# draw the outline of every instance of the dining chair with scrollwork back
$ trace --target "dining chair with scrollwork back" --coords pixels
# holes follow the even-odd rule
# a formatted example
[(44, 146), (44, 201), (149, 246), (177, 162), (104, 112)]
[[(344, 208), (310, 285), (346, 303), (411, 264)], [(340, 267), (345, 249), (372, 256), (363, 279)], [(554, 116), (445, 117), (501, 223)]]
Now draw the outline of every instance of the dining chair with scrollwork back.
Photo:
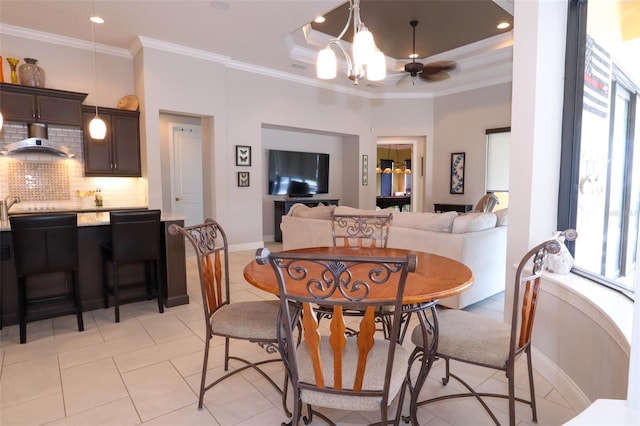
[[(230, 279), (228, 243), (224, 229), (213, 219), (206, 219), (205, 223), (184, 228), (173, 223), (169, 228), (169, 232), (174, 235), (181, 234), (191, 243), (196, 256), (206, 327), (205, 346), (199, 394), (199, 408), (202, 408), (205, 392), (224, 380), (251, 367), (264, 377), (282, 396), (282, 401), (285, 412), (289, 413), (286, 404), (287, 377), (282, 389), (261, 369), (262, 364), (282, 361), (278, 351), (277, 320), (280, 305), (278, 300), (268, 301), (249, 301), (230, 303)], [(215, 336), (221, 336), (225, 339), (224, 361), (225, 374), (208, 384), (206, 378), (211, 340)], [(248, 341), (259, 344), (269, 354), (278, 356), (256, 361), (252, 361), (230, 354), (230, 343), (232, 339)], [(235, 360), (245, 364), (229, 372), (229, 360)]]
[[(444, 310), (437, 314), (438, 332), (436, 356), (445, 360), (445, 377), (441, 379), (444, 386), (453, 378), (462, 384), (469, 392), (443, 395), (418, 402), (417, 398), (427, 375), (421, 370), (412, 388), (411, 413), (414, 418), (418, 406), (447, 399), (463, 397), (475, 397), (484, 408), (495, 423), (499, 425), (499, 421), (484, 399), (488, 397), (508, 399), (510, 425), (516, 425), (515, 401), (531, 406), (533, 422), (537, 422), (531, 347), (531, 340), (542, 275), (545, 262), (549, 256), (560, 252), (562, 238), (572, 241), (577, 237), (577, 233), (573, 228), (559, 233), (553, 238), (537, 245), (525, 254), (518, 265), (513, 290), (513, 302), (510, 325), (462, 310)], [(486, 367), (505, 372), (508, 383), (508, 394), (499, 393), (478, 392), (459, 376), (451, 372), (450, 360)], [(527, 399), (515, 396), (515, 366), (518, 359), (524, 352), (528, 367), (529, 395)], [(412, 342), (417, 345), (411, 358), (423, 351), (423, 343), (429, 339), (420, 328), (416, 326), (412, 335)]]
[(499, 204), (499, 199), (494, 193), (490, 193), (483, 196), (474, 207), (473, 212), (480, 213), (487, 212), (491, 212), (494, 210), (495, 206)]
[[(279, 340), (287, 371), (291, 381), (294, 400), (290, 425), (297, 425), (302, 415), (303, 403), (307, 408), (304, 424), (312, 422), (314, 413), (331, 425), (331, 420), (313, 407), (322, 407), (345, 410), (380, 411), (382, 425), (388, 424), (388, 409), (393, 400), (398, 396), (398, 407), (402, 407), (402, 402), (405, 392), (405, 375), (409, 352), (398, 343), (403, 295), (408, 273), (415, 271), (417, 259), (413, 253), (403, 257), (376, 257), (352, 255), (324, 255), (284, 252), (272, 253), (267, 249), (258, 249), (256, 259), (259, 264), (272, 266), (278, 281), (282, 315), (278, 329), (282, 334)], [(392, 306), (393, 317), (390, 339), (375, 338), (375, 308), (382, 306)], [(365, 308), (365, 314), (361, 317), (357, 336), (347, 336), (343, 309), (356, 303)], [(311, 306), (319, 302), (332, 308), (333, 312), (329, 327), (320, 327)], [(297, 345), (292, 344), (298, 321), (302, 323), (303, 341)], [(401, 408), (396, 411), (395, 424), (400, 420)]]
[(389, 229), (392, 218), (392, 213), (385, 214), (365, 215), (337, 214), (333, 213), (331, 214), (333, 246), (358, 247), (387, 247)]
[[(347, 214), (331, 214), (333, 246), (358, 247), (375, 247), (386, 248), (388, 240), (390, 226), (393, 216), (392, 212), (382, 214), (365, 215)], [(376, 314), (376, 323), (381, 324), (381, 330), (386, 338), (389, 338), (390, 326), (390, 321), (387, 309), (379, 308)], [(356, 305), (344, 309), (344, 315), (361, 316), (365, 310)], [(331, 316), (331, 309), (320, 304), (316, 310), (318, 319)], [(403, 341), (411, 314), (404, 313), (404, 326), (400, 334), (400, 342)], [(352, 329), (348, 331), (355, 333)]]

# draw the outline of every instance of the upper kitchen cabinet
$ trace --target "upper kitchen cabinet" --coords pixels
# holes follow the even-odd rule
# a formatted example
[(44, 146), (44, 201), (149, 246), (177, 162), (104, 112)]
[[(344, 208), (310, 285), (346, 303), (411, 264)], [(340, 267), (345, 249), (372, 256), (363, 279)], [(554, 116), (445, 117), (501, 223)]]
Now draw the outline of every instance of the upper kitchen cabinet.
[(105, 140), (98, 140), (92, 139), (89, 133), (89, 123), (95, 117), (96, 111), (94, 107), (84, 105), (82, 109), (83, 113), (84, 131), (83, 143), (85, 176), (141, 177), (139, 122), (139, 112), (100, 107), (98, 109), (99, 117), (104, 120), (107, 128)]
[(32, 122), (82, 127), (82, 103), (88, 94), (52, 89), (40, 88), (4, 83), (0, 83), (0, 109), (5, 121)]

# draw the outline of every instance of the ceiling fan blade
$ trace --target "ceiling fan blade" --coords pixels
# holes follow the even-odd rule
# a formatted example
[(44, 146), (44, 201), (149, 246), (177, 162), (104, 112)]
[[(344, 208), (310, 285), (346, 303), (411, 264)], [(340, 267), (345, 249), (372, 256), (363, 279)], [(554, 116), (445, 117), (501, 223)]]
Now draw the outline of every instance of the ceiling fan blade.
[(450, 71), (455, 69), (457, 65), (455, 61), (438, 61), (432, 62), (424, 65), (422, 73), (425, 74), (435, 74), (444, 71)]
[(423, 72), (419, 74), (420, 78), (421, 78), (426, 81), (442, 81), (446, 80), (450, 78), (450, 76), (447, 72), (443, 71), (436, 72), (431, 74)]

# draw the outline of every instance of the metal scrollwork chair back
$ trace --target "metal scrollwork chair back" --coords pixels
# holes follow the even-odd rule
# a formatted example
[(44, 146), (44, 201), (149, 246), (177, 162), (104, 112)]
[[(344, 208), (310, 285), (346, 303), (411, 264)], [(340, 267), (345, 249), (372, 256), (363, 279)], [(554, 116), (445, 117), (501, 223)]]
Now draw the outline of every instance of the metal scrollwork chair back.
[(332, 236), (334, 246), (357, 247), (387, 247), (389, 229), (392, 218), (392, 213), (371, 215), (362, 215), (336, 214), (332, 213), (331, 219), (332, 225)]
[[(330, 424), (330, 419), (313, 408), (317, 406), (349, 410), (380, 410), (382, 424), (387, 424), (388, 407), (397, 395), (400, 408), (404, 395), (408, 351), (397, 342), (400, 329), (402, 301), (408, 273), (415, 271), (416, 259), (414, 253), (403, 257), (379, 257), (324, 255), (314, 255), (298, 253), (271, 253), (266, 249), (259, 249), (255, 257), (259, 264), (271, 264), (278, 281), (281, 301), (280, 349), (285, 357), (285, 366), (291, 380), (294, 399), (292, 425), (297, 425), (301, 416), (303, 403), (307, 408), (306, 424), (311, 423), (314, 413)], [(378, 306), (392, 306), (391, 339), (376, 339), (374, 319)], [(356, 303), (365, 309), (365, 315), (353, 321), (359, 321), (357, 336), (347, 336), (344, 309)], [(332, 313), (329, 327), (320, 327), (311, 306), (318, 303), (331, 307)], [(304, 340), (299, 345), (287, 344), (295, 341), (294, 334), (300, 320)], [(395, 424), (400, 420), (401, 409), (396, 414)]]
[[(372, 247), (387, 248), (389, 230), (393, 216), (391, 212), (383, 214), (367, 215), (341, 214), (331, 214), (333, 246), (358, 247)], [(391, 307), (386, 308), (379, 308), (376, 314), (376, 321), (380, 326), (385, 338), (389, 338), (390, 326), (389, 314)], [(364, 309), (356, 305), (345, 307), (344, 315), (360, 316), (364, 315)], [(325, 317), (331, 318), (331, 310), (319, 303), (316, 313), (319, 320)], [(404, 316), (404, 325), (399, 336), (400, 342), (403, 341), (411, 314), (407, 312)], [(350, 333), (355, 334), (354, 330), (349, 330)]]
[[(417, 397), (427, 375), (420, 372), (413, 388), (411, 405), (412, 418), (415, 418), (415, 410), (421, 405), (452, 398), (467, 397), (475, 397), (498, 426), (500, 422), (483, 398), (492, 397), (509, 399), (509, 424), (515, 426), (515, 401), (531, 406), (533, 422), (537, 421), (531, 350), (531, 340), (542, 275), (545, 262), (550, 254), (557, 254), (561, 248), (560, 237), (573, 241), (577, 236), (576, 230), (570, 229), (557, 234), (554, 238), (537, 245), (525, 254), (518, 265), (513, 290), (513, 305), (510, 325), (475, 314), (460, 310), (451, 309), (441, 311), (437, 318), (439, 330), (436, 357), (445, 359), (445, 377), (441, 379), (444, 386), (452, 377), (462, 384), (469, 392), (445, 395), (417, 402)], [(459, 376), (450, 371), (450, 360), (454, 360), (490, 368), (506, 372), (508, 394), (477, 392)], [(515, 364), (522, 353), (526, 354), (530, 394), (528, 399), (515, 397)], [(423, 332), (416, 326), (412, 335), (412, 340), (416, 347), (412, 356), (423, 350)]]
[[(169, 232), (173, 234), (182, 234), (191, 244), (196, 254), (206, 327), (206, 338), (199, 396), (199, 408), (202, 408), (205, 392), (227, 378), (248, 368), (253, 368), (281, 393), (285, 412), (289, 413), (286, 404), (286, 378), (282, 389), (259, 367), (263, 364), (282, 361), (278, 349), (277, 325), (279, 308), (279, 301), (251, 301), (231, 303), (230, 296), (229, 260), (227, 237), (222, 227), (213, 219), (206, 219), (205, 223), (187, 227), (182, 227), (174, 224), (169, 227)], [(210, 345), (211, 339), (215, 336), (222, 336), (225, 340), (224, 368), (228, 373), (208, 384), (206, 378)], [(268, 354), (276, 354), (277, 356), (254, 362), (230, 354), (230, 339), (251, 341), (263, 347)], [(229, 371), (229, 360), (236, 360), (244, 363), (242, 367)]]

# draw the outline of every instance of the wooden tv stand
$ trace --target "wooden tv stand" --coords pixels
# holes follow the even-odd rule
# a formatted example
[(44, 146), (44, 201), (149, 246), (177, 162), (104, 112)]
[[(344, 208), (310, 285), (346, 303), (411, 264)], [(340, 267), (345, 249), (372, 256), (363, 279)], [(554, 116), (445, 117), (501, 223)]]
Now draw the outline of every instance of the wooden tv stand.
[(283, 215), (286, 215), (294, 204), (304, 204), (310, 207), (314, 207), (321, 203), (324, 205), (339, 205), (339, 199), (323, 199), (308, 197), (298, 198), (283, 200), (274, 200), (274, 240), (277, 242), (282, 242), (282, 235), (280, 227)]

